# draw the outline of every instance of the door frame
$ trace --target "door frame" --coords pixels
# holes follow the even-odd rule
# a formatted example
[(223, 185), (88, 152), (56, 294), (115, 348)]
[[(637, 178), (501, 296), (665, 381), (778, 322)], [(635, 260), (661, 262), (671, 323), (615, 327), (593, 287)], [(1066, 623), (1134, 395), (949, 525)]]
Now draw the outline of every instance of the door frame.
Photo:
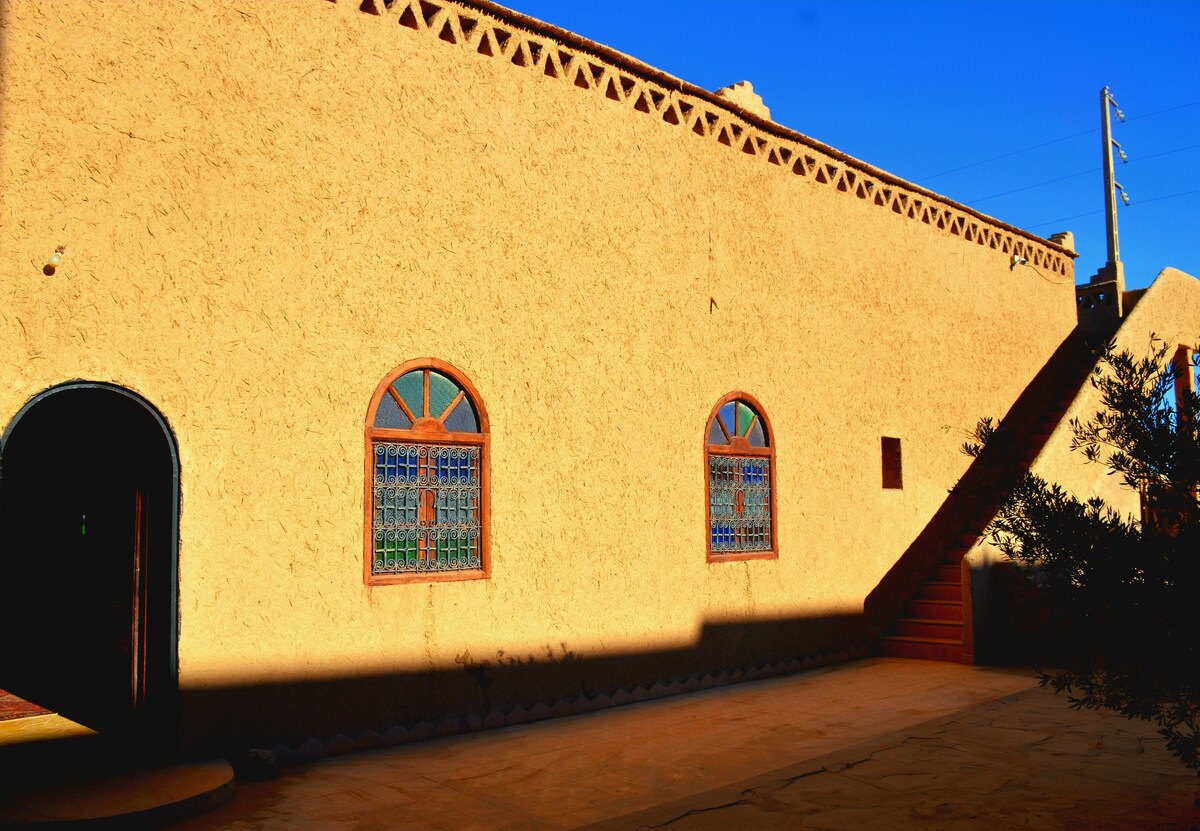
[[(158, 660), (167, 662), (156, 675), (163, 680), (164, 688), (152, 691), (149, 701), (144, 701), (137, 718), (148, 738), (154, 738), (155, 729), (171, 725), (170, 736), (158, 735), (157, 740), (177, 741), (178, 679), (179, 598), (178, 585), (180, 493), (180, 463), (177, 440), (167, 421), (158, 408), (138, 394), (126, 388), (112, 383), (82, 380), (72, 380), (49, 387), (28, 400), (9, 421), (0, 437), (0, 466), (3, 462), (11, 435), (25, 416), (42, 402), (61, 393), (82, 390), (97, 390), (119, 395), (144, 410), (158, 427), (170, 460), (169, 523), (163, 546), (166, 550), (152, 552), (150, 556), (166, 561), (155, 564), (157, 568), (166, 568), (169, 613), (160, 614), (157, 619), (148, 622), (147, 627), (164, 628), (166, 646)], [(155, 656), (148, 656), (147, 664), (156, 661)]]

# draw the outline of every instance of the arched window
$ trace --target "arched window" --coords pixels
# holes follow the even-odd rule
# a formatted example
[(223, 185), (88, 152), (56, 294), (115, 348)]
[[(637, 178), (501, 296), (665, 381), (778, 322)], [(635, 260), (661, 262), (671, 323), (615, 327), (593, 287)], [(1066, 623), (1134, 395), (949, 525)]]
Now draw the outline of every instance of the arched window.
[(707, 477), (708, 561), (740, 560), (776, 557), (774, 504), (774, 451), (770, 428), (760, 405), (745, 392), (733, 392), (722, 398), (714, 408), (709, 420), (705, 443)]
[(470, 382), (451, 365), (430, 357), (407, 362), (388, 375), (372, 397), (366, 427), (366, 508), (365, 578), (368, 584), (481, 578), (489, 575), (488, 530), (488, 421), (480, 399)]

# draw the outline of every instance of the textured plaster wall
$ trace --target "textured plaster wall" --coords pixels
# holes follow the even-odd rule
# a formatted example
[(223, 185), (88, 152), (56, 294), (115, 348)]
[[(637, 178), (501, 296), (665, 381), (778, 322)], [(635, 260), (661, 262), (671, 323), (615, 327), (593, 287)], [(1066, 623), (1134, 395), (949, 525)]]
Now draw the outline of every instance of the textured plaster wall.
[[(472, 662), (669, 649), (694, 643), (704, 623), (851, 614), (923, 526), (967, 464), (957, 447), (980, 414), (1002, 414), (1073, 326), (1072, 267), (1059, 249), (1020, 237), (1045, 267), (1010, 270), (1009, 253), (801, 175), (548, 75), (396, 23), (399, 7), (380, 17), (357, 12), (357, 3), (291, 2), (151, 5), (121, 0), (99, 4), (13, 0), (4, 5), (0, 127), (0, 423), (45, 387), (79, 377), (135, 389), (163, 412), (178, 440), (182, 462), (180, 686), (189, 691), (225, 684), (451, 668)], [(478, 387), (492, 422), (491, 580), (367, 588), (362, 581), (364, 421), (370, 395), (390, 368), (425, 355), (457, 365)], [(777, 442), (778, 561), (705, 564), (703, 436), (712, 404), (732, 389), (750, 391), (766, 408)], [(903, 439), (904, 490), (880, 489), (880, 435)], [(52, 278), (41, 267), (58, 244), (67, 249)]]
[[(1194, 350), (1200, 342), (1200, 280), (1176, 269), (1166, 267), (1140, 297), (1121, 323), (1114, 336), (1116, 349), (1127, 351), (1139, 358), (1150, 354), (1153, 338), (1169, 344), (1168, 358), (1182, 345)], [(1136, 518), (1141, 514), (1138, 495), (1124, 485), (1120, 476), (1108, 476), (1108, 467), (1087, 463), (1081, 453), (1069, 450), (1073, 432), (1069, 422), (1073, 419), (1088, 420), (1102, 407), (1098, 391), (1088, 383), (1081, 389), (1034, 463), (1033, 470), (1048, 481), (1058, 483), (1083, 499), (1100, 496), (1119, 510)]]

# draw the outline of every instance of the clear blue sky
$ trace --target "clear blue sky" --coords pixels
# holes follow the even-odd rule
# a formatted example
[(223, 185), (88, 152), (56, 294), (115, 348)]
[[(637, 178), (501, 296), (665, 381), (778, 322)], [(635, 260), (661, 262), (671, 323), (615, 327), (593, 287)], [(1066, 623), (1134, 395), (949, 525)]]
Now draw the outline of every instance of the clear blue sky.
[(1119, 209), (1120, 246), (1130, 289), (1146, 285), (1168, 264), (1200, 278), (1200, 0), (1129, 0), (1125, 2), (1048, 0), (907, 0), (898, 3), (881, 0), (507, 0), (516, 10), (581, 34), (709, 90), (744, 79), (752, 82), (777, 122), (1005, 222), (1045, 237), (1061, 229), (1075, 232), (1077, 282), (1085, 282), (1106, 260), (1098, 92), (1108, 84), (1129, 121), (1113, 127), (1130, 160), (1115, 171), (1133, 204)]

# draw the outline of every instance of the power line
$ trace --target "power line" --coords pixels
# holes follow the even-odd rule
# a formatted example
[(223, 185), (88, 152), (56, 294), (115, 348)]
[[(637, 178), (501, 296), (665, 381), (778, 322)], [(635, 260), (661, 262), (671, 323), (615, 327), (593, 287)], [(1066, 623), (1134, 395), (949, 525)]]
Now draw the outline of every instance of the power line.
[[(1044, 142), (952, 169), (933, 174), (913, 181), (917, 185), (937, 178), (1000, 160), (1082, 136), (1097, 132), (1099, 128), (1090, 129)], [(1126, 122), (1139, 120), (1199, 105), (1200, 101), (1193, 101), (1156, 111), (1126, 118)]]
[(1128, 207), (1132, 207), (1158, 201), (1196, 194), (1200, 194), (1200, 188), (1194, 190), (1145, 199), (1136, 200)]
[[(1097, 167), (1064, 176), (1039, 182), (1019, 188), (970, 200), (964, 200), (964, 204), (971, 205), (992, 199), (1067, 180), (1092, 173), (1098, 172), (1100, 168)], [(1193, 149), (1200, 148), (1200, 143), (1144, 156), (1136, 156), (1128, 160), (1128, 164), (1169, 155)]]
[(980, 202), (1025, 191), (1046, 185), (1068, 180), (1074, 178), (1085, 175), (1092, 174), (1100, 170), (1100, 168), (1092, 168), (1086, 170), (1053, 179), (1040, 182), (1019, 188), (987, 196), (965, 201), (966, 205), (974, 205)]
[(1152, 112), (1126, 118), (1125, 121), (1134, 121), (1194, 106), (1200, 105), (1200, 100), (1191, 102)]
[[(1196, 194), (1200, 194), (1200, 189), (1194, 190), (1145, 199), (1140, 199), (1132, 202), (1125, 210), (1146, 204)], [(1031, 225), (1022, 226), (1027, 230), (1052, 225), (1074, 219), (1093, 215), (1103, 213), (1103, 210), (1095, 210), (1087, 212)]]
[(1093, 215), (1103, 213), (1104, 209), (1087, 212), (1044, 222), (1031, 225), (1024, 226), (1025, 231), (1049, 225), (1054, 225), (1058, 223), (1068, 221), (1072, 219), (1084, 217)]
[(1130, 164), (1137, 162), (1168, 155), (1193, 149), (1200, 148), (1200, 143), (1152, 154), (1143, 156), (1135, 156), (1129, 159)]
[(1071, 139), (1097, 132), (1098, 127), (1080, 132), (1003, 154), (990, 158), (914, 180), (914, 183), (919, 184), (947, 175), (969, 169), (1000, 160)]

